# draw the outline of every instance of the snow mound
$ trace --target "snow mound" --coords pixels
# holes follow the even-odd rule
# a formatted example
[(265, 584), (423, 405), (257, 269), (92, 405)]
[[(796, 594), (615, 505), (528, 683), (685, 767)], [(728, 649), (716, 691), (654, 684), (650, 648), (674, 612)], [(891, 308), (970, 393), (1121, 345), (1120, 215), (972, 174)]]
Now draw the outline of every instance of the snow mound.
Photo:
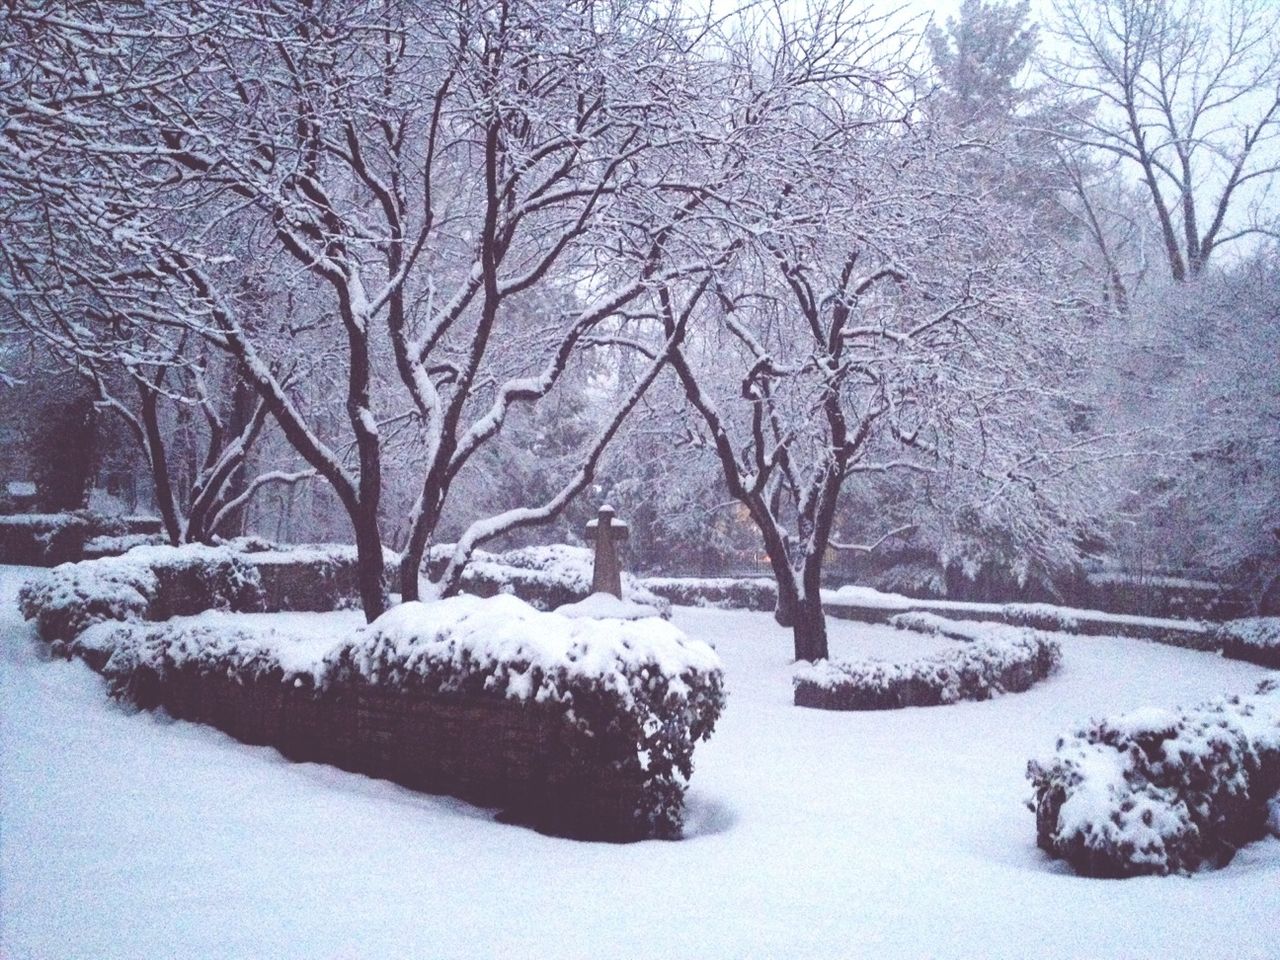
[(1099, 877), (1124, 877), (1189, 871), (1227, 864), (1239, 847), (1267, 832), (1274, 797), (1280, 789), (1280, 685), (1268, 680), (1254, 696), (1226, 698), (1186, 711), (1145, 708), (1114, 718), (1091, 722), (1060, 740), (1054, 756), (1028, 763), (1028, 776), (1033, 783), (1038, 845), (1053, 857), (1064, 859), (1079, 873)]

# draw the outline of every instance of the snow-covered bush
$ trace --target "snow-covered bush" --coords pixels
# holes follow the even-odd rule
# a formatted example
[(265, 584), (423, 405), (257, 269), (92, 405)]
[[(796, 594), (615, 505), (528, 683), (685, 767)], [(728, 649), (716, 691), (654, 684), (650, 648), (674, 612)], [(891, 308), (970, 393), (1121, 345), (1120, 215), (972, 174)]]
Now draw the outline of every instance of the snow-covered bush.
[(1119, 877), (1189, 871), (1227, 863), (1241, 845), (1262, 836), (1267, 828), (1270, 800), (1280, 789), (1280, 685), (1268, 680), (1253, 696), (1224, 699), (1182, 712), (1152, 708), (1138, 710), (1117, 718), (1091, 722), (1060, 739), (1053, 757), (1028, 763), (1028, 776), (1033, 783), (1038, 845), (1053, 857), (1065, 859), (1079, 874), (1100, 877)]
[(1069, 609), (1042, 603), (1011, 603), (1003, 605), (1002, 612), (1004, 620), (1011, 624), (1032, 627), (1043, 630), (1065, 632), (1077, 632), (1080, 627), (1080, 619), (1076, 612)]
[(98, 541), (100, 546), (120, 538), (157, 535), (160, 524), (156, 518), (108, 516), (85, 510), (72, 512), (48, 514), (19, 514), (0, 516), (0, 563), (52, 566), (81, 559), (89, 542)]
[(162, 545), (166, 542), (162, 534), (135, 533), (120, 535), (99, 535), (86, 540), (83, 546), (84, 559), (96, 559), (121, 555), (136, 547)]
[(294, 609), (325, 610), (341, 607), (356, 593), (355, 550), (347, 545), (272, 549), (250, 542), (233, 541), (219, 546), (138, 546), (121, 556), (63, 564), (34, 578), (21, 589), (19, 599), (24, 616), (36, 620), (40, 635), (47, 640), (68, 640), (90, 625), (103, 620), (161, 620), (211, 609), (242, 611)]
[(1216, 632), (1216, 639), (1220, 643), (1224, 655), (1231, 658), (1244, 660), (1280, 670), (1280, 617), (1253, 617), (1230, 621), (1221, 625)]
[(341, 636), (292, 633), (268, 625), (252, 625), (242, 620), (224, 622), (215, 614), (156, 623), (104, 621), (87, 628), (63, 648), (69, 653), (82, 658), (107, 679), (113, 694), (147, 708), (158, 705), (156, 688), (183, 671), (238, 678), (242, 683), (266, 678), (314, 688), (324, 675), (325, 658), (343, 642)]
[(770, 611), (775, 609), (777, 598), (777, 582), (766, 578), (678, 578), (650, 577), (640, 581), (642, 587), (673, 604), (691, 606)]
[(874, 661), (823, 661), (799, 666), (793, 676), (795, 705), (835, 710), (872, 710), (948, 704), (966, 700), (984, 700), (1002, 692), (1022, 692), (1054, 671), (1061, 660), (1060, 644), (1045, 634), (1024, 628), (963, 621), (949, 621), (931, 614), (914, 612), (895, 616), (891, 621), (900, 628), (940, 634), (963, 641), (950, 650), (903, 663)]
[(146, 620), (158, 590), (158, 579), (148, 565), (123, 562), (112, 558), (60, 565), (24, 584), (19, 593), (19, 605), (24, 618), (35, 619), (39, 635), (48, 642), (69, 640), (92, 624), (105, 620)]
[[(521, 816), (550, 831), (618, 839), (678, 836), (695, 743), (710, 736), (724, 704), (723, 675), (715, 652), (661, 619), (591, 619), (540, 612), (516, 597), (463, 597), (397, 606), (353, 637), (283, 631), (216, 613), (155, 624), (102, 622), (86, 630), (67, 647), (108, 678), (113, 694), (148, 708), (164, 706), (177, 715), (234, 728), (237, 735), (289, 749), (290, 712), (326, 717), (326, 727), (303, 749), (306, 758), (341, 763), (382, 776), (420, 777), (448, 793), (474, 786), (477, 766), (498, 764), (498, 777), (508, 779), (505, 796)], [(493, 705), (518, 707), (528, 719), (517, 732), (537, 731), (536, 756), (520, 753), (507, 773), (492, 755), (511, 751), (507, 743), (472, 742), (476, 717), (491, 716)], [(433, 727), (427, 743), (414, 738), (423, 714), (445, 704), (458, 711), (445, 727)], [(276, 711), (256, 727), (242, 727), (242, 713)], [(388, 754), (363, 742), (369, 737), (399, 739)], [(459, 766), (441, 773), (441, 759), (462, 756)]]
[[(483, 597), (506, 593), (515, 595), (540, 610), (546, 611), (584, 599), (592, 592), (594, 554), (590, 548), (553, 544), (521, 548), (498, 554), (475, 550), (464, 570), (461, 585), (464, 592)], [(623, 572), (622, 577), (623, 598), (658, 609), (663, 617), (669, 616), (670, 603), (647, 589), (633, 575)], [(434, 578), (443, 567), (452, 548), (446, 544), (432, 549), (427, 571)]]
[(347, 687), (390, 682), (426, 696), (514, 699), (563, 713), (571, 732), (560, 745), (569, 754), (560, 761), (585, 770), (604, 765), (637, 784), (636, 811), (647, 836), (674, 837), (680, 834), (685, 784), (691, 775), (694, 744), (709, 737), (724, 705), (723, 675), (717, 656), (704, 642), (690, 640), (671, 624), (657, 618), (631, 621), (576, 619), (541, 612), (516, 597), (479, 598), (462, 596), (429, 604), (406, 603), (392, 609), (336, 654), (325, 683)]
[(92, 624), (104, 620), (157, 620), (207, 609), (253, 610), (262, 608), (261, 585), (256, 569), (245, 556), (228, 547), (187, 546), (141, 546), (122, 556), (59, 565), (25, 584), (19, 594), (20, 609), (28, 619), (35, 619), (42, 639), (66, 641)]

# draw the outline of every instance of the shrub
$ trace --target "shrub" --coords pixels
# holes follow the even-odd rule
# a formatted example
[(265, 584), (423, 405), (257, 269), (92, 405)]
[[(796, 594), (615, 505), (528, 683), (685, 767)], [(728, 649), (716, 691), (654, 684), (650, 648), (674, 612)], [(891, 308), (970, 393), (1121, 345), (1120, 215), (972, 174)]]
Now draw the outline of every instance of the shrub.
[(1280, 670), (1280, 617), (1253, 617), (1230, 621), (1221, 625), (1215, 635), (1224, 655), (1231, 658), (1243, 660)]
[(1189, 871), (1227, 863), (1240, 846), (1263, 835), (1268, 821), (1268, 800), (1280, 790), (1280, 685), (1268, 680), (1253, 697), (1228, 698), (1182, 712), (1149, 708), (1112, 719), (1093, 721), (1059, 740), (1054, 757), (1029, 763), (1038, 845), (1053, 857), (1064, 859), (1080, 874), (1098, 877), (1125, 877)]
[(147, 618), (158, 589), (157, 577), (146, 564), (121, 563), (114, 559), (63, 564), (24, 584), (19, 593), (19, 606), (24, 618), (35, 619), (39, 635), (48, 642), (69, 640), (91, 625), (104, 620), (141, 620)]
[(572, 731), (563, 743), (569, 768), (606, 766), (623, 778), (637, 781), (636, 812), (649, 837), (679, 836), (685, 783), (691, 775), (694, 744), (710, 736), (724, 704), (723, 676), (717, 656), (705, 643), (687, 640), (677, 628), (657, 618), (636, 621), (572, 619), (540, 612), (520, 599), (502, 596), (486, 600), (461, 596), (432, 604), (410, 603), (393, 608), (337, 655), (327, 682), (355, 686), (393, 681), (432, 697), (483, 697), (559, 705)]
[(1009, 624), (1032, 627), (1043, 630), (1062, 632), (1077, 632), (1080, 628), (1080, 619), (1076, 612), (1050, 604), (1036, 603), (1011, 603), (1004, 605), (1002, 609), (1003, 619)]
[[(554, 544), (544, 546), (526, 547), (499, 554), (475, 551), (463, 572), (461, 588), (463, 592), (482, 597), (491, 597), (503, 593), (515, 595), (539, 610), (546, 611), (584, 599), (591, 593), (594, 557), (591, 548)], [(623, 599), (654, 607), (664, 618), (669, 616), (670, 603), (647, 589), (631, 574), (622, 573)], [(442, 545), (432, 549), (428, 562), (428, 574), (434, 580), (440, 575), (453, 547)]]
[[(508, 804), (518, 816), (555, 833), (612, 839), (678, 836), (695, 743), (710, 736), (724, 704), (722, 668), (711, 649), (658, 618), (631, 621), (575, 619), (539, 612), (513, 596), (484, 599), (469, 597), (400, 605), (352, 638), (301, 636), (209, 615), (162, 624), (100, 623), (79, 636), (69, 647), (106, 676), (115, 695), (146, 707), (164, 706), (176, 715), (214, 723), (251, 742), (271, 742), (301, 759), (321, 760), (439, 790)], [(313, 727), (301, 738), (297, 728), (307, 722)]]
[(722, 578), (647, 578), (639, 582), (641, 586), (672, 604), (763, 611), (774, 611), (777, 600), (777, 589), (775, 581), (763, 578), (744, 579)]
[(872, 710), (949, 704), (964, 700), (986, 700), (999, 693), (1024, 691), (1053, 672), (1061, 661), (1060, 644), (1046, 635), (1029, 629), (949, 620), (931, 614), (910, 613), (896, 615), (892, 621), (902, 629), (920, 629), (964, 640), (953, 649), (904, 663), (823, 661), (799, 666), (793, 678), (795, 705), (834, 710)]
[(0, 516), (0, 562), (41, 566), (53, 566), (82, 559), (88, 542), (98, 541), (98, 546), (111, 545), (113, 540), (131, 536), (156, 535), (161, 523), (156, 518), (106, 516), (85, 510), (71, 512), (44, 514), (19, 514)]
[(42, 639), (67, 641), (92, 624), (105, 620), (158, 620), (211, 608), (246, 611), (262, 609), (261, 582), (254, 564), (231, 548), (190, 545), (181, 547), (159, 546), (139, 547), (122, 556), (63, 564), (34, 578), (22, 587), (18, 598), (24, 617), (35, 620)]

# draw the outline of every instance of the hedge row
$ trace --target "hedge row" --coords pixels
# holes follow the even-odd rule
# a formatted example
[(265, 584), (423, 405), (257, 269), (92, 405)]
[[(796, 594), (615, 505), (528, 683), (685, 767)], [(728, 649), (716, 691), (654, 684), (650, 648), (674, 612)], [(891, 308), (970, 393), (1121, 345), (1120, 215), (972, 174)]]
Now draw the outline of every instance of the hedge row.
[(906, 612), (927, 612), (952, 617), (964, 617), (971, 620), (1094, 636), (1124, 636), (1209, 652), (1220, 648), (1213, 630), (1196, 621), (1179, 621), (1105, 614), (1100, 611), (1079, 610), (1047, 604), (1012, 603), (1000, 605), (946, 601), (919, 600), (892, 594), (879, 594), (866, 588), (842, 588), (824, 599), (824, 612), (833, 617), (869, 623), (885, 623), (898, 614)]
[(1223, 654), (1230, 658), (1244, 660), (1280, 670), (1280, 617), (1254, 617), (1231, 621), (1220, 626), (1216, 634), (1217, 641), (1221, 644)]
[(199, 545), (140, 547), (122, 556), (62, 564), (25, 584), (18, 595), (23, 616), (36, 621), (40, 636), (47, 641), (66, 641), (93, 624), (105, 620), (161, 620), (211, 609), (254, 612), (285, 610), (330, 610), (352, 605), (358, 592), (355, 549), (342, 546), (308, 547), (273, 550), (251, 541), (236, 541), (215, 547)]
[[(464, 570), (461, 586), (463, 592), (482, 597), (511, 593), (543, 612), (582, 600), (592, 593), (594, 554), (590, 548), (555, 544), (517, 549), (498, 554), (475, 550)], [(646, 588), (633, 575), (622, 573), (623, 598), (657, 609), (663, 617), (669, 616), (670, 603)], [(429, 578), (436, 581), (442, 573), (452, 548), (447, 544), (431, 549), (427, 564)]]
[(0, 516), (0, 563), (39, 566), (53, 566), (82, 559), (90, 549), (103, 553), (117, 546), (127, 548), (142, 540), (153, 542), (161, 532), (161, 522), (158, 518), (106, 516), (87, 511), (47, 514), (14, 514)]
[(776, 582), (770, 579), (696, 578), (669, 578), (651, 577), (639, 581), (644, 588), (673, 604), (691, 606), (724, 608), (771, 612), (775, 609), (777, 600)]
[(874, 710), (949, 704), (966, 700), (986, 700), (999, 693), (1024, 691), (1053, 672), (1062, 660), (1059, 643), (1043, 633), (1023, 628), (946, 620), (932, 615), (912, 613), (893, 620), (902, 629), (939, 633), (963, 641), (950, 650), (904, 663), (824, 661), (800, 666), (793, 677), (795, 705), (832, 710)]
[(560, 835), (620, 841), (679, 837), (694, 745), (710, 736), (724, 703), (723, 676), (714, 652), (662, 620), (574, 620), (537, 611), (515, 597), (470, 597), (399, 605), (353, 637), (327, 639), (290, 634), (214, 614), (160, 624), (103, 622), (63, 646), (105, 674), (115, 695), (147, 708), (162, 707), (174, 716), (215, 725), (245, 742), (271, 744), (293, 759), (322, 762), (503, 809), (507, 817)]
[(1124, 877), (1165, 874), (1226, 865), (1241, 845), (1261, 837), (1268, 828), (1269, 804), (1280, 789), (1280, 684), (1267, 680), (1252, 697), (1234, 697), (1182, 712), (1149, 708), (1112, 719), (1091, 722), (1059, 740), (1054, 757), (1027, 765), (1033, 787), (1038, 845), (1053, 857), (1066, 860), (1078, 873), (1095, 877)]

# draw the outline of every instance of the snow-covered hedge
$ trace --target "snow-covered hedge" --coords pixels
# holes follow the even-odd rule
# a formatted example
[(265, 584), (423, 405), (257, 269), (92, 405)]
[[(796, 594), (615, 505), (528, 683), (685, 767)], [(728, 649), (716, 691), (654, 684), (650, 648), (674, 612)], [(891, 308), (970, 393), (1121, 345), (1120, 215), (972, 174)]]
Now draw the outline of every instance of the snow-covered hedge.
[(83, 559), (96, 559), (121, 555), (136, 547), (162, 545), (167, 542), (163, 534), (134, 533), (121, 535), (99, 535), (86, 540), (83, 546)]
[[(433, 602), (400, 604), (353, 637), (304, 636), (211, 614), (159, 624), (103, 622), (82, 633), (69, 647), (107, 677), (115, 693), (146, 707), (164, 706), (176, 715), (215, 723), (250, 741), (274, 743), (289, 753), (452, 793), (489, 800), (543, 829), (576, 836), (620, 839), (679, 836), (694, 745), (710, 736), (724, 704), (722, 669), (713, 650), (657, 617), (636, 620), (575, 618), (537, 611), (519, 598), (462, 596)], [(299, 738), (291, 712), (323, 727)], [(493, 707), (515, 709), (493, 728)], [(486, 740), (485, 723), (497, 732)]]
[(121, 538), (158, 535), (161, 523), (157, 518), (108, 516), (86, 511), (46, 514), (16, 514), (0, 516), (0, 563), (49, 566), (82, 559), (88, 543), (94, 543), (99, 547), (121, 545)]
[(944, 616), (1030, 627), (1052, 632), (1067, 632), (1096, 636), (1123, 636), (1150, 640), (1164, 644), (1206, 651), (1219, 649), (1214, 630), (1202, 622), (1123, 615), (1044, 604), (1013, 603), (997, 604), (921, 599), (880, 592), (864, 586), (847, 585), (835, 590), (823, 591), (824, 611), (830, 616), (870, 623), (886, 623), (894, 614), (906, 611), (934, 612)]
[(777, 588), (774, 580), (763, 578), (740, 579), (728, 578), (678, 578), (650, 577), (639, 581), (643, 587), (673, 604), (681, 605), (764, 611), (774, 611), (777, 599)]
[[(464, 592), (483, 597), (512, 593), (539, 610), (547, 611), (584, 599), (592, 592), (594, 554), (590, 548), (554, 544), (516, 549), (499, 554), (475, 551), (464, 569), (461, 588)], [(669, 616), (670, 603), (647, 589), (632, 575), (624, 572), (622, 576), (623, 598), (658, 609), (663, 617)], [(452, 548), (448, 544), (432, 548), (427, 569), (433, 580), (439, 576)]]
[(820, 661), (799, 666), (793, 676), (795, 705), (834, 710), (872, 710), (949, 704), (965, 700), (984, 700), (1002, 692), (1022, 692), (1054, 671), (1062, 659), (1059, 643), (1047, 635), (1030, 629), (964, 621), (950, 621), (932, 614), (916, 612), (896, 615), (891, 621), (901, 629), (940, 634), (962, 641), (950, 650), (903, 663), (875, 661)]
[(330, 610), (350, 604), (356, 593), (355, 552), (353, 547), (333, 546), (260, 549), (261, 544), (233, 541), (225, 545), (143, 546), (120, 556), (63, 564), (37, 576), (20, 589), (19, 604), (24, 616), (35, 621), (43, 639), (67, 641), (92, 624), (105, 620), (161, 620), (211, 609), (239, 611), (283, 610)]
[(1039, 846), (1055, 858), (1065, 859), (1078, 873), (1098, 877), (1124, 877), (1187, 871), (1226, 864), (1241, 845), (1261, 837), (1267, 829), (1270, 802), (1280, 789), (1280, 684), (1267, 680), (1253, 696), (1228, 698), (1182, 712), (1147, 707), (1117, 718), (1091, 722), (1059, 740), (1054, 756), (1028, 764)]
[[(680, 834), (685, 784), (691, 775), (694, 744), (709, 737), (724, 705), (723, 679), (718, 657), (704, 642), (688, 640), (677, 628), (662, 619), (606, 620), (567, 617), (541, 612), (514, 596), (489, 598), (457, 597), (431, 604), (403, 604), (384, 615), (339, 654), (328, 675), (331, 684), (369, 685), (393, 678), (407, 689), (429, 695), (504, 698), (549, 706), (567, 721), (560, 762), (584, 772), (603, 766), (637, 787), (635, 812), (643, 836), (674, 837)], [(541, 822), (557, 818), (554, 808), (537, 812)]]
[(1224, 655), (1231, 658), (1244, 660), (1280, 670), (1280, 617), (1253, 617), (1226, 622), (1218, 628), (1216, 636)]

